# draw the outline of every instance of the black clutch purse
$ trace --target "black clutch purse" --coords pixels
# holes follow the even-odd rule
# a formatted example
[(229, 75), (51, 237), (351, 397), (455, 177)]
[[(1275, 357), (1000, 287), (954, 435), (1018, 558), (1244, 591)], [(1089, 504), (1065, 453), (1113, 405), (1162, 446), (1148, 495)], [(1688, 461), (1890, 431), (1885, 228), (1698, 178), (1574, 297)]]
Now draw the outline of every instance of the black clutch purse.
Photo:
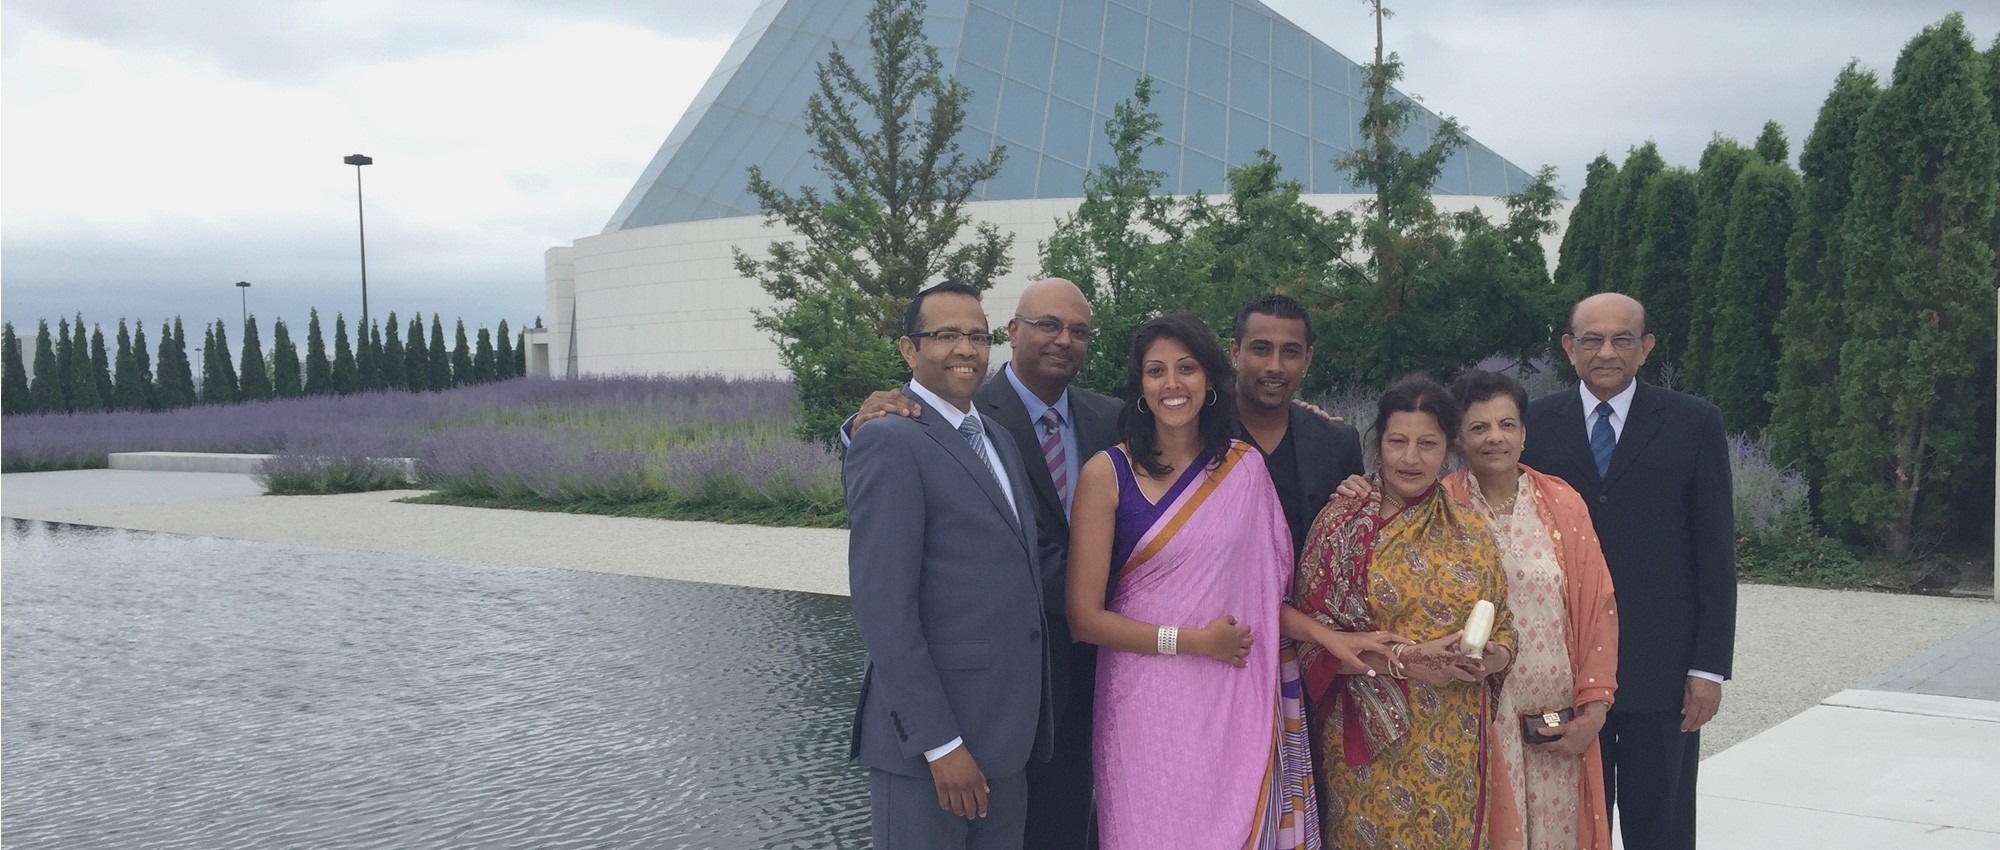
[(1522, 733), (1525, 742), (1531, 744), (1551, 743), (1560, 739), (1560, 727), (1574, 718), (1574, 709), (1566, 708), (1559, 711), (1523, 715), (1521, 719)]

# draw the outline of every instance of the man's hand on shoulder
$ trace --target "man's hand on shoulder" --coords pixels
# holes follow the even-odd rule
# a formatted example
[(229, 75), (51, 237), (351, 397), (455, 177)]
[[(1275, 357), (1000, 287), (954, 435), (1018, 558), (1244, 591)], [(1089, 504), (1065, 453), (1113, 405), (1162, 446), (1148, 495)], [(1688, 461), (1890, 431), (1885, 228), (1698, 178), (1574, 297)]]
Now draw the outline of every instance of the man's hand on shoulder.
[(858, 413), (852, 418), (848, 433), (850, 437), (863, 424), (886, 415), (893, 414), (916, 419), (921, 413), (921, 407), (918, 402), (899, 391), (886, 390), (873, 392), (864, 401)]
[(1315, 415), (1324, 421), (1335, 423), (1345, 423), (1344, 418), (1334, 415), (1314, 404), (1295, 398), (1293, 404)]

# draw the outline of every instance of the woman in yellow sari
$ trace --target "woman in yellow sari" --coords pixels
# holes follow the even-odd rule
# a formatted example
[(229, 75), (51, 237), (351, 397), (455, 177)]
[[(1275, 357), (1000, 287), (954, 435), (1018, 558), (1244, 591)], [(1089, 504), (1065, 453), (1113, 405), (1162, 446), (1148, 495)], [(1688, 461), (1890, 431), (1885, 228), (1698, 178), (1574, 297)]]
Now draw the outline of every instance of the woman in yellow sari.
[[(1387, 632), (1416, 641), (1389, 659), (1363, 657), (1391, 676), (1370, 676), (1309, 643), (1299, 651), (1305, 687), (1311, 706), (1327, 846), (1345, 848), (1486, 848), (1492, 845), (1491, 739), (1500, 678), (1513, 656), (1504, 571), (1486, 518), (1457, 504), (1437, 483), (1461, 414), (1451, 396), (1435, 382), (1420, 378), (1400, 380), (1380, 397), (1374, 429), (1382, 462), (1364, 497), (1335, 496), (1314, 523), (1294, 582), (1295, 607), (1334, 629), (1353, 632)], [(1480, 599), (1498, 607), (1492, 634), (1476, 657), (1460, 652), (1462, 624)]]

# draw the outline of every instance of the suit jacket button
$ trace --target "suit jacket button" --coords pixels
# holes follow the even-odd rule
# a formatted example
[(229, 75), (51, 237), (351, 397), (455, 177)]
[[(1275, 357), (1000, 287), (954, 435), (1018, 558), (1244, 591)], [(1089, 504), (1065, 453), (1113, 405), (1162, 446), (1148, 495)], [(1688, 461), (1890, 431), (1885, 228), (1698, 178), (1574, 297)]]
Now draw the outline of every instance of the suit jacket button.
[(1608, 495), (1600, 495), (1599, 500), (1598, 500), (1600, 504), (1608, 504), (1609, 500)]

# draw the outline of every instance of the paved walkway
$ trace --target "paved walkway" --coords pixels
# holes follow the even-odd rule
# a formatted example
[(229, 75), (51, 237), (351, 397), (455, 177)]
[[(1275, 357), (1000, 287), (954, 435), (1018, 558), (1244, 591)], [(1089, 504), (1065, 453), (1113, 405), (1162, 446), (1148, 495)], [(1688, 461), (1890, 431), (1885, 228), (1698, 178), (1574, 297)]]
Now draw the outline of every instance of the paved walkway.
[[(1747, 585), (1741, 587), (1735, 677), (1726, 687), (1722, 711), (1703, 733), (1701, 845), (1704, 849), (1810, 847), (1814, 850), (2000, 847), (2000, 659), (2000, 607), (1989, 601)], [(0, 516), (463, 560), (561, 568), (844, 595), (846, 532), (402, 504), (409, 491), (314, 497), (261, 497), (247, 475), (89, 470), (0, 476)]]

